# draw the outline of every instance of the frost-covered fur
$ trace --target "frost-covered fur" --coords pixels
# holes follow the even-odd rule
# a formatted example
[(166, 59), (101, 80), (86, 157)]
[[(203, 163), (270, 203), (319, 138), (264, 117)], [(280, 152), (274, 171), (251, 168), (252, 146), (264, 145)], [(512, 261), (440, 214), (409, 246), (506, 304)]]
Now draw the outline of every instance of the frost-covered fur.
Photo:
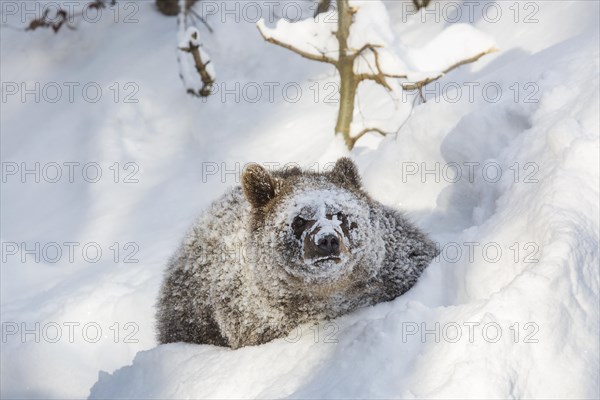
[(358, 308), (394, 299), (412, 287), (422, 271), (436, 254), (434, 244), (398, 212), (371, 199), (360, 187), (360, 180), (354, 162), (342, 157), (330, 173), (301, 172), (297, 169), (270, 173), (258, 165), (249, 166), (243, 176), (242, 186), (231, 189), (198, 219), (169, 264), (158, 303), (158, 338), (161, 343), (188, 342), (233, 347), (261, 344), (286, 335), (299, 324), (337, 317)]

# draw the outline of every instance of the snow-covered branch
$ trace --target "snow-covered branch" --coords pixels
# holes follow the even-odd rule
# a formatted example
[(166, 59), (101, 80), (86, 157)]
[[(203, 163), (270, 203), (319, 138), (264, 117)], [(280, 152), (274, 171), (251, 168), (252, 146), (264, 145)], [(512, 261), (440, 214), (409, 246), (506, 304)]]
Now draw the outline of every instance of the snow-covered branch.
[(198, 91), (191, 89), (187, 89), (190, 93), (204, 97), (208, 97), (211, 93), (215, 81), (213, 75), (208, 71), (207, 67), (211, 61), (209, 60), (203, 61), (202, 55), (200, 51), (200, 45), (198, 42), (198, 31), (193, 28), (188, 28), (191, 30), (187, 47), (179, 47), (179, 50), (190, 53), (193, 57), (196, 70), (200, 76), (202, 82), (202, 86)]
[(268, 34), (264, 31), (265, 27), (264, 23), (262, 20), (257, 23), (257, 27), (260, 33), (264, 40), (268, 42), (284, 48), (289, 50), (301, 56), (310, 60), (324, 62), (332, 64), (335, 64), (337, 61), (325, 55), (325, 52), (321, 51), (319, 53), (321, 54), (314, 54), (307, 51), (302, 50), (292, 45), (279, 40), (272, 36)]
[(207, 53), (202, 51), (198, 30), (194, 27), (187, 27), (187, 18), (191, 4), (184, 0), (180, 0), (180, 11), (178, 19), (179, 27), (179, 44), (178, 49), (182, 52), (190, 54), (192, 58), (179, 54), (178, 59), (180, 70), (180, 75), (188, 93), (198, 97), (206, 97), (210, 96), (215, 80), (215, 75), (210, 58)]
[[(340, 98), (335, 133), (342, 135), (348, 148), (352, 149), (358, 139), (369, 132), (377, 132), (385, 137), (385, 132), (378, 128), (367, 128), (353, 136), (351, 132), (358, 86), (362, 82), (368, 80), (373, 81), (390, 92), (394, 90), (388, 79), (401, 79), (399, 86), (404, 90), (417, 90), (439, 79), (449, 72), (463, 65), (475, 62), (485, 55), (496, 51), (490, 38), (480, 34), (473, 28), (459, 24), (433, 40), (428, 45), (426, 51), (417, 52), (412, 64), (421, 62), (421, 68), (413, 71), (389, 50), (393, 41), (393, 33), (387, 28), (389, 21), (385, 7), (381, 2), (360, 2), (352, 0), (336, 0), (335, 10), (325, 11), (325, 5), (329, 8), (331, 1), (319, 2), (320, 12), (335, 13), (327, 16), (332, 18), (309, 19), (294, 23), (288, 21), (280, 20), (275, 28), (267, 28), (261, 19), (257, 24), (257, 28), (265, 41), (289, 50), (307, 59), (332, 64), (340, 75)], [(451, 43), (465, 43), (449, 52)], [(427, 0), (414, 3), (424, 7), (428, 4)], [(337, 20), (337, 24), (325, 23), (326, 20)], [(472, 56), (477, 50), (482, 52)]]

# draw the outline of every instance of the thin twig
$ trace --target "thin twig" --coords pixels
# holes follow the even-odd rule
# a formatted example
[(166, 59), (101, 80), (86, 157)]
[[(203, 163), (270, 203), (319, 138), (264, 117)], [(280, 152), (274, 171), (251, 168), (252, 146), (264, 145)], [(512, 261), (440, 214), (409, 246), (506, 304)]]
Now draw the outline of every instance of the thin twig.
[(353, 146), (362, 136), (363, 136), (367, 133), (371, 132), (375, 132), (385, 137), (386, 136), (390, 134), (378, 128), (366, 128), (361, 131), (355, 136), (351, 138)]
[(188, 8), (187, 11), (190, 12), (190, 13), (204, 24), (211, 34), (214, 32), (212, 28), (208, 23), (205, 18), (204, 18), (191, 8)]
[(323, 62), (335, 65), (337, 64), (337, 61), (333, 59), (328, 57), (321, 51), (321, 55), (316, 55), (299, 49), (289, 44), (279, 41), (279, 40), (265, 34), (257, 23), (257, 27), (260, 33), (264, 40), (268, 42), (279, 46), (294, 52), (299, 55), (310, 60)]
[(435, 77), (430, 77), (421, 81), (409, 84), (402, 84), (402, 88), (405, 90), (414, 90), (419, 89), (441, 78), (446, 74), (451, 71), (463, 65), (469, 64), (478, 61), (482, 57), (488, 54), (498, 51), (499, 50), (495, 48), (491, 48), (474, 56), (458, 62), (454, 64), (442, 71), (442, 73)]
[(368, 66), (373, 72), (370, 74), (358, 74), (357, 78), (359, 82), (365, 80), (372, 80), (376, 82), (385, 87), (389, 91), (393, 90), (387, 82), (385, 78), (406, 79), (408, 75), (402, 74), (392, 74), (383, 72), (380, 64), (379, 53), (376, 48), (382, 47), (378, 45), (364, 44), (355, 55), (355, 57), (362, 54), (366, 49), (371, 50), (374, 56), (375, 62), (376, 71), (373, 71), (367, 61)]

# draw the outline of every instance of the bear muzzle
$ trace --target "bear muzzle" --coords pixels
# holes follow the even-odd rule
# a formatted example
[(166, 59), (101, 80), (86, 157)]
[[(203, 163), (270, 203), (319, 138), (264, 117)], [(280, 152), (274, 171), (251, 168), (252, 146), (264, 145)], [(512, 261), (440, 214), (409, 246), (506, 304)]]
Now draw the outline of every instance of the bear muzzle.
[(340, 242), (337, 236), (332, 234), (328, 234), (318, 239), (317, 244), (317, 252), (322, 256), (327, 257), (331, 257), (329, 256), (335, 257), (339, 256), (340, 250), (340, 245), (339, 247)]
[(304, 242), (304, 252), (303, 256), (304, 260), (313, 263), (323, 263), (327, 261), (332, 261), (336, 263), (340, 263), (346, 250), (343, 239), (337, 232), (328, 230), (324, 231), (315, 230), (306, 236)]

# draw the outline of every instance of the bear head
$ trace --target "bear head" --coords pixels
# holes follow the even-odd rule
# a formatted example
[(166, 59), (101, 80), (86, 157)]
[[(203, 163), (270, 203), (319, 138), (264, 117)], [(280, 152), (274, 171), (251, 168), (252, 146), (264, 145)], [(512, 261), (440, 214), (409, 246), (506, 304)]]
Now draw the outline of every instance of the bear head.
[(246, 168), (242, 178), (243, 193), (252, 207), (250, 237), (257, 268), (264, 273), (277, 274), (287, 281), (295, 281), (304, 288), (310, 282), (318, 292), (318, 285), (341, 288), (374, 275), (384, 256), (384, 244), (377, 225), (377, 219), (373, 217), (372, 199), (361, 189), (361, 181), (355, 164), (348, 158), (340, 158), (331, 171), (322, 173), (304, 172), (296, 168), (271, 173), (255, 163)]

